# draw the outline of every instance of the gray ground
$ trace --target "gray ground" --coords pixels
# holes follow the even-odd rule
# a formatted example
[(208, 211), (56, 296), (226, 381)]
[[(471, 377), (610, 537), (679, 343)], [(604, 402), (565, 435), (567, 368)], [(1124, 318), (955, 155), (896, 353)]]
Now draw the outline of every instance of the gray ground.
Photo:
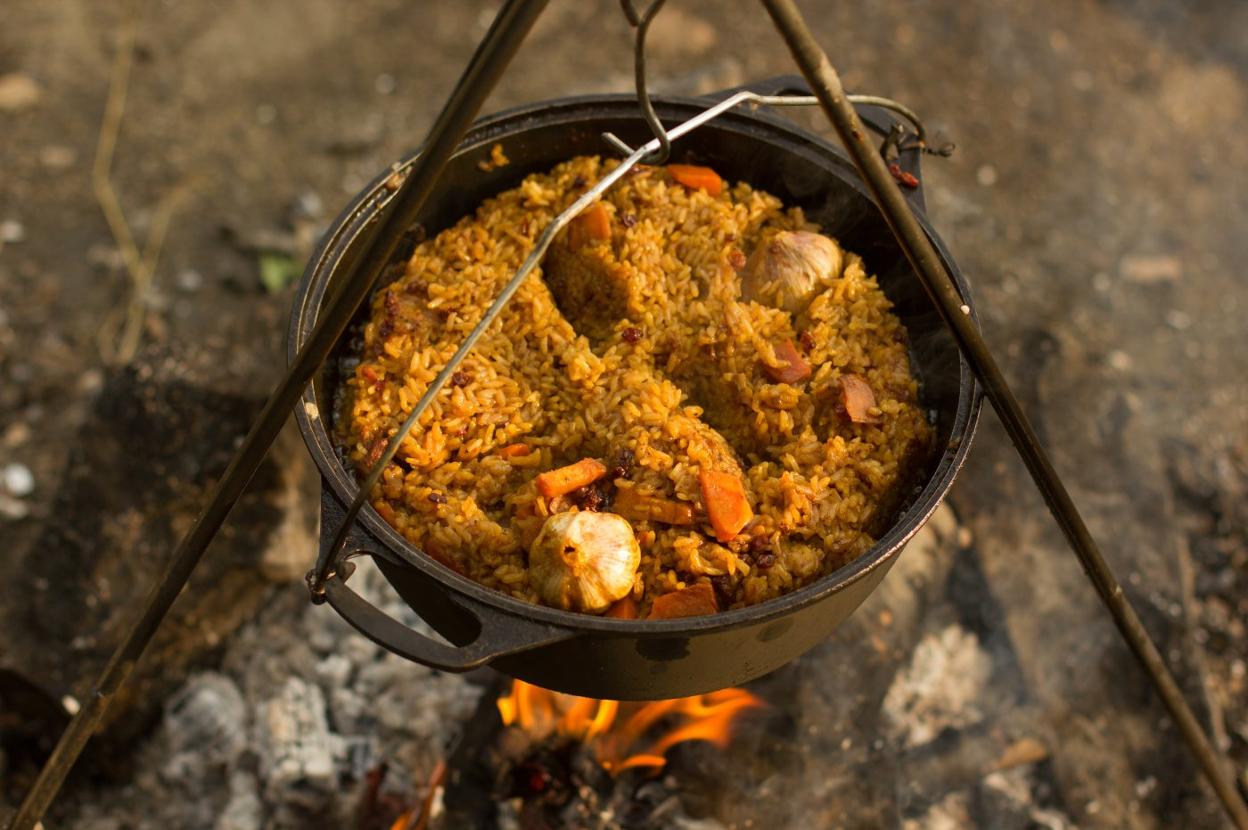
[[(13, 1), (0, 5), (0, 511), (5, 569), (17, 583), (0, 595), (8, 635), (0, 663), (59, 697), (108, 644), (82, 640), (87, 619), (110, 635), (119, 599), (132, 601), (280, 370), (290, 292), (281, 275), (364, 181), (419, 141), (491, 15), (484, 3), (140, 1), (137, 46), (111, 179), (140, 249), (166, 214), (169, 228), (149, 285), (138, 296), (92, 189), (91, 168), (124, 15), (111, 3)], [(1248, 88), (1248, 6), (1232, 2), (974, 0), (958, 3), (802, 4), (849, 87), (909, 102), (958, 153), (926, 164), (930, 216), (973, 283), (986, 334), (1140, 611), (1248, 786), (1248, 575), (1248, 353), (1243, 344)], [(769, 744), (787, 783), (748, 774), (710, 817), (736, 827), (756, 818), (776, 826), (1219, 826), (1217, 808), (1062, 542), (991, 413), (953, 498), (962, 539), (894, 642), (870, 614), (771, 683), (795, 730)], [(343, 771), (383, 756), (400, 770), (399, 796), (417, 794), (473, 687), (381, 656), (304, 601), (295, 577), (312, 555), (305, 476), (283, 474), (304, 462), (297, 442), (282, 445), (248, 515), (210, 556), (204, 608), (186, 608), (148, 688), (149, 710), (183, 683), (188, 663), (206, 670), (172, 698), (164, 727), (136, 715), (129, 730), (155, 736), (130, 748), (71, 784), (51, 827), (259, 827), (335, 801)], [(782, 44), (753, 4), (672, 0), (650, 39), (657, 87), (696, 93), (792, 70)], [(629, 31), (614, 2), (554, 2), (486, 109), (585, 91), (626, 90), (631, 82)], [(206, 447), (160, 452), (151, 445), (204, 406), (223, 414)], [(115, 368), (123, 317), (132, 304), (143, 324), (131, 371)], [(26, 781), (25, 743), (0, 761), (8, 797)], [(272, 747), (288, 715), (307, 729), (311, 748)], [(853, 673), (863, 632), (884, 637), (878, 663)], [(292, 770), (311, 779), (311, 795), (285, 787)], [(200, 711), (194, 734), (179, 733), (180, 713)], [(326, 722), (324, 694), (346, 700)], [(152, 455), (163, 463), (159, 477), (138, 463)], [(93, 572), (98, 548), (112, 571)]]

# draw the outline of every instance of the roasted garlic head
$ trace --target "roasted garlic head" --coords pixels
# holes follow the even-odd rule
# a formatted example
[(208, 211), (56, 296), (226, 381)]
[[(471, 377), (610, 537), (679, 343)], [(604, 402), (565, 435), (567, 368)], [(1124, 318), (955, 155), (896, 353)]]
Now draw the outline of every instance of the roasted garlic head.
[(554, 514), (548, 518), (530, 548), (529, 580), (544, 604), (566, 610), (599, 614), (631, 591), (640, 561), (640, 547), (628, 521), (619, 515), (609, 513), (568, 511)]
[(841, 275), (843, 267), (843, 254), (836, 242), (821, 234), (803, 231), (780, 231), (758, 246), (748, 260), (742, 273), (742, 300), (754, 301), (797, 314), (803, 312), (815, 295)]

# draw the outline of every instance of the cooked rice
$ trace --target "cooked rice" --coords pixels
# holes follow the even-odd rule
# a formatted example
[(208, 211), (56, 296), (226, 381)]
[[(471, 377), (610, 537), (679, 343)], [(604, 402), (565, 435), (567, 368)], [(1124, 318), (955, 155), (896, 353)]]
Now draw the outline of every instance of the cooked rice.
[[(675, 183), (662, 168), (644, 168), (617, 184), (603, 199), (611, 219), (612, 237), (573, 257), (558, 238), (543, 267), (559, 274), (560, 303), (540, 270), (528, 279), (416, 426), (373, 494), (373, 507), (415, 546), (482, 584), (536, 603), (526, 572), (527, 546), (551, 512), (576, 508), (566, 496), (547, 501), (532, 481), (541, 472), (591, 456), (611, 466), (622, 450), (632, 451), (636, 464), (615, 484), (691, 503), (699, 522), (685, 528), (634, 520), (643, 555), (633, 594), (645, 615), (654, 596), (711, 579), (723, 608), (754, 604), (782, 595), (860, 556), (884, 528), (928, 450), (931, 435), (910, 369), (904, 329), (859, 257), (846, 252), (844, 274), (812, 302), (797, 331), (792, 314), (739, 299), (741, 281), (734, 267), (774, 230), (819, 230), (796, 208), (786, 210), (777, 198), (741, 183), (716, 196)], [(523, 259), (546, 224), (615, 163), (583, 156), (525, 179), (519, 186), (484, 202), (475, 213), (417, 247), (399, 278), (375, 294), (359, 363), (348, 380), (336, 436), (356, 468), (364, 471)], [(703, 466), (743, 473), (756, 519), (731, 542), (717, 542), (707, 523), (698, 480)], [(879, 424), (852, 424), (835, 406), (839, 378), (849, 372), (867, 379), (877, 399)], [(762, 365), (777, 365), (773, 345), (802, 336), (814, 373), (796, 386), (771, 382)], [(576, 268), (601, 269), (600, 296), (588, 298)], [(522, 442), (532, 453), (506, 457), (498, 450)]]

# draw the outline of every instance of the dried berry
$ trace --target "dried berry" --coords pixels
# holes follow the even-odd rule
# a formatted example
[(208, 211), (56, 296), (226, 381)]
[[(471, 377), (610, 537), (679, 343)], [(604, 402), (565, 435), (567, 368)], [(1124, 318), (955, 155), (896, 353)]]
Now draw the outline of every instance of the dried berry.
[(604, 492), (594, 485), (587, 485), (571, 492), (568, 496), (572, 503), (583, 510), (596, 512), (602, 510), (607, 500)]
[(729, 265), (736, 271), (740, 271), (747, 264), (747, 259), (744, 253), (739, 249), (734, 248), (728, 255), (727, 260)]
[(630, 344), (634, 344), (640, 341), (644, 337), (642, 330), (636, 327), (627, 327), (622, 331), (621, 336), (624, 341)]
[(436, 492), (431, 492), (427, 497), (429, 501), (435, 504), (445, 504), (448, 502), (448, 498), (444, 494)]
[(611, 466), (610, 475), (613, 478), (620, 478), (627, 477), (631, 473), (632, 469), (636, 462), (636, 457), (634, 452), (627, 448), (622, 448), (616, 455)]
[(636, 215), (631, 213), (622, 213), (619, 218), (620, 223), (626, 228), (632, 228), (637, 224), (638, 220)]
[(572, 189), (579, 189), (585, 186), (587, 182), (585, 178), (581, 175), (577, 175), (574, 179), (571, 184)]
[(720, 607), (726, 607), (731, 604), (733, 597), (733, 588), (731, 579), (725, 575), (711, 577), (711, 583), (719, 603)]
[(467, 373), (462, 371), (456, 371), (451, 377), (450, 381), (453, 386), (459, 387), (463, 387), (469, 384), (471, 380), (471, 376)]
[(805, 352), (809, 352), (814, 349), (816, 345), (816, 341), (813, 335), (808, 331), (802, 331), (799, 336), (799, 342)]
[(769, 551), (765, 551), (756, 555), (754, 564), (757, 568), (765, 570), (773, 566), (775, 563), (776, 558), (774, 554)]

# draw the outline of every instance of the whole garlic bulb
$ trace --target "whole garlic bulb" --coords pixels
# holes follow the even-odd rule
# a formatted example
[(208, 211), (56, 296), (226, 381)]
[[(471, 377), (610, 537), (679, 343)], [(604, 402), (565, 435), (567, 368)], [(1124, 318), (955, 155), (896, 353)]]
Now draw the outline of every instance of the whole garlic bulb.
[(835, 241), (820, 234), (803, 231), (780, 231), (755, 249), (746, 264), (742, 276), (742, 300), (755, 301), (797, 314), (802, 312), (817, 293), (841, 275), (843, 267), (843, 253)]
[(530, 548), (529, 579), (544, 605), (598, 615), (631, 591), (640, 560), (640, 547), (628, 521), (619, 515), (609, 513), (568, 511), (554, 514), (548, 518)]

